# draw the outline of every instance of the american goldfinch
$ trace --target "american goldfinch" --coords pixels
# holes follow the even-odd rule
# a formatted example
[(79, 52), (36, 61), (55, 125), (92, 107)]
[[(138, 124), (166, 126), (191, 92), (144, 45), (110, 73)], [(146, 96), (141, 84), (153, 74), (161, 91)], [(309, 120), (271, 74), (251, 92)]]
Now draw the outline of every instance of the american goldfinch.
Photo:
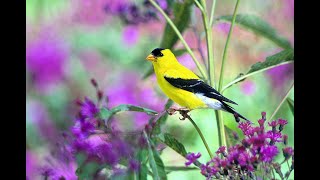
[(235, 116), (236, 120), (239, 121), (239, 117), (245, 120), (250, 121), (241, 115), (237, 112), (230, 106), (226, 103), (238, 104), (233, 101), (225, 97), (198, 77), (198, 76), (178, 62), (174, 54), (168, 49), (156, 48), (145, 59), (152, 62), (158, 83), (163, 92), (172, 100), (181, 106), (191, 110), (198, 108), (212, 108), (218, 110), (222, 110), (231, 113)]

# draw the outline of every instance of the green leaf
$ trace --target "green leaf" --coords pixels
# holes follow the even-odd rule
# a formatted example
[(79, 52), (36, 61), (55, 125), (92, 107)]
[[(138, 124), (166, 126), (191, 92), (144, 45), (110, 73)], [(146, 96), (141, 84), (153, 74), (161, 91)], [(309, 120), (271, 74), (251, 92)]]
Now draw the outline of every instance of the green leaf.
[(94, 162), (86, 162), (87, 157), (86, 156), (84, 153), (79, 153), (77, 154), (76, 155), (76, 161), (78, 165), (78, 167), (76, 171), (76, 175), (77, 175), (79, 180), (86, 179), (92, 179), (92, 178), (97, 171), (101, 168), (101, 165), (98, 164)]
[(112, 110), (105, 109), (107, 108), (102, 108), (99, 116), (102, 117), (103, 117), (103, 119), (107, 121), (110, 117), (117, 113), (125, 111), (129, 111), (142, 112), (152, 115), (156, 115), (157, 113), (156, 111), (146, 108), (145, 108), (138, 106), (126, 104), (122, 104), (122, 105), (117, 106), (111, 109)]
[(173, 171), (187, 171), (198, 170), (200, 169), (196, 167), (192, 167), (180, 166), (167, 166), (165, 167), (166, 171), (170, 171), (168, 172)]
[[(242, 14), (238, 14), (236, 17), (235, 23), (246, 29), (247, 29), (253, 32), (270, 40), (280, 47), (281, 47), (285, 49), (292, 48), (289, 41), (285, 38), (279, 35), (273, 27), (268, 23), (259, 17), (254, 15)], [(227, 16), (222, 16), (216, 19), (219, 21), (226, 21), (231, 22), (232, 20), (232, 15), (225, 15)]]
[(263, 62), (259, 62), (251, 66), (251, 68), (247, 73), (247, 74), (252, 73), (256, 71), (257, 71), (268, 68), (269, 67), (277, 65), (283, 63), (283, 62), (292, 61), (294, 60), (294, 53), (293, 49), (286, 49), (274, 55), (267, 57), (265, 61)]
[(186, 157), (187, 153), (186, 149), (185, 149), (184, 145), (174, 138), (171, 134), (167, 133), (165, 133), (164, 136), (164, 143), (180, 154), (184, 157)]
[(160, 180), (167, 179), (164, 165), (158, 153), (154, 148), (152, 144), (152, 140), (148, 137), (145, 131), (144, 130), (144, 135), (147, 140), (148, 148), (149, 156), (148, 154), (149, 160), (149, 164), (152, 170), (153, 174), (153, 179), (158, 180)]
[(244, 80), (244, 79), (257, 73), (262, 72), (275, 67), (285, 64), (294, 62), (294, 50), (292, 49), (287, 49), (280, 52), (266, 58), (267, 59), (263, 62), (259, 62), (252, 65), (249, 71), (244, 75), (239, 76), (234, 80), (226, 85), (222, 90), (222, 92), (233, 85), (239, 82)]
[[(173, 17), (172, 21), (176, 26), (182, 35), (184, 31), (187, 28), (190, 21), (191, 13), (191, 9), (193, 2), (193, 0), (186, 0), (182, 2), (180, 1), (175, 1), (173, 5), (173, 13), (174, 19)], [(179, 38), (169, 24), (167, 23), (164, 31), (163, 36), (160, 47), (165, 48), (172, 49), (172, 48), (175, 44)]]
[[(164, 143), (169, 147), (185, 158), (186, 158), (187, 152), (183, 144), (181, 143), (170, 134), (169, 133), (165, 133), (164, 135), (164, 139), (158, 138), (158, 140)], [(194, 165), (198, 166), (199, 168), (201, 165), (201, 164), (197, 159), (194, 163)]]
[(294, 116), (294, 101), (290, 98), (288, 98), (286, 99), (292, 113)]
[(147, 180), (147, 176), (148, 168), (146, 164), (147, 163), (148, 151), (145, 149), (141, 149), (140, 151), (139, 149), (138, 156), (137, 154), (138, 158), (138, 159), (140, 163), (140, 170), (138, 172), (138, 179), (141, 180)]
[(234, 138), (233, 133), (234, 131), (226, 126), (225, 125), (226, 139), (227, 147), (230, 147), (236, 144), (237, 142)]

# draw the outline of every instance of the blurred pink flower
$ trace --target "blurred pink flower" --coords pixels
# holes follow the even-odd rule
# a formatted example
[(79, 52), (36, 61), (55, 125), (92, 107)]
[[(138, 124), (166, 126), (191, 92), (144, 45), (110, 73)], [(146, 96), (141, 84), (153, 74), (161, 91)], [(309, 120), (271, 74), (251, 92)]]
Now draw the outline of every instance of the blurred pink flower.
[(59, 81), (63, 79), (64, 75), (64, 65), (69, 56), (69, 50), (63, 40), (46, 32), (42, 32), (37, 39), (31, 42), (27, 45), (26, 52), (26, 62), (27, 68), (31, 74), (32, 79), (34, 82), (36, 87), (42, 90), (46, 88), (50, 85), (55, 85)]
[(241, 85), (241, 88), (242, 92), (246, 95), (253, 95), (256, 91), (256, 86), (254, 82), (249, 80), (244, 81)]
[(229, 33), (230, 25), (230, 23), (223, 22), (218, 24), (215, 26), (215, 27), (217, 31), (222, 33), (226, 35)]
[(130, 47), (131, 46), (135, 45), (137, 43), (139, 36), (138, 26), (127, 26), (125, 27), (124, 28), (122, 34), (122, 40), (124, 44)]
[(278, 66), (274, 68), (270, 69), (266, 71), (267, 76), (269, 76), (271, 83), (274, 88), (278, 90), (279, 89), (283, 89), (282, 87), (284, 86), (285, 82), (286, 82), (291, 79), (293, 79), (294, 72), (294, 68), (292, 64), (286, 64), (284, 65)]

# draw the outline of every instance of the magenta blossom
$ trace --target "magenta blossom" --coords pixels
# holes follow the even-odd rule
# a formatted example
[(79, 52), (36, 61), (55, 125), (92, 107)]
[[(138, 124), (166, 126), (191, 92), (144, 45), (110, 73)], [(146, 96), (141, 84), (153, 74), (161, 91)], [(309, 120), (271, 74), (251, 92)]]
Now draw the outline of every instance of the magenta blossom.
[[(227, 150), (225, 146), (220, 147), (217, 152), (217, 156), (212, 159), (205, 164), (201, 164), (201, 173), (208, 179), (212, 178), (223, 179), (231, 179), (240, 176), (240, 179), (245, 179), (249, 177), (254, 179), (254, 173), (257, 171), (265, 171), (262, 173), (270, 173), (270, 168), (266, 168), (266, 166), (273, 168), (275, 158), (279, 153), (279, 151), (276, 143), (283, 141), (281, 131), (266, 130), (265, 123), (264, 122), (266, 118), (266, 113), (264, 112), (260, 114), (262, 117), (258, 120), (260, 125), (254, 126), (256, 125), (246, 122), (241, 122), (238, 127), (242, 130), (244, 137), (242, 140), (236, 140), (241, 142), (231, 146)], [(293, 155), (293, 150), (290, 146), (282, 149), (283, 151), (283, 155), (287, 161)], [(286, 121), (274, 121), (268, 124), (274, 129), (278, 124), (286, 124)], [(277, 168), (275, 172), (280, 172)], [(260, 176), (256, 174), (256, 179)], [(218, 155), (223, 154), (223, 157)]]
[(193, 163), (199, 158), (201, 157), (201, 154), (200, 153), (194, 154), (196, 153), (191, 153), (187, 154), (186, 158), (188, 161), (184, 164), (187, 166), (189, 166)]

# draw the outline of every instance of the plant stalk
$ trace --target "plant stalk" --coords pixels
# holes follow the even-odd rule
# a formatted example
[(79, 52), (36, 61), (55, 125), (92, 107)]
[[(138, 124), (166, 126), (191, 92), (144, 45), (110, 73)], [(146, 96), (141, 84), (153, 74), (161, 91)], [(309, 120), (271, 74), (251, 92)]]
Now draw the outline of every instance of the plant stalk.
[[(226, 42), (224, 50), (223, 55), (222, 63), (220, 73), (220, 77), (219, 81), (218, 92), (220, 92), (222, 87), (224, 74), (224, 67), (226, 60), (227, 51), (230, 40), (231, 35), (233, 30), (233, 28), (235, 21), (237, 11), (240, 0), (237, 0), (234, 11), (231, 25)], [(222, 112), (220, 111), (215, 110), (217, 116), (216, 117), (218, 126), (219, 136), (219, 145), (221, 146), (225, 146), (227, 147), (226, 141), (226, 137), (224, 125), (222, 114)]]
[(208, 81), (210, 84), (210, 85), (214, 87), (215, 86), (214, 82), (214, 59), (213, 55), (212, 38), (212, 29), (209, 23), (209, 21), (207, 13), (207, 9), (205, 0), (201, 0), (202, 4), (202, 9), (200, 9), (202, 13), (202, 17), (205, 31), (206, 35), (207, 52), (208, 58), (208, 79), (209, 77)]
[(270, 115), (269, 121), (273, 120), (272, 119), (278, 111), (279, 110), (281, 106), (287, 98), (291, 90), (292, 88), (293, 90), (294, 84), (293, 82), (286, 94), (281, 101), (271, 116)]
[(213, 159), (213, 154), (212, 154), (208, 145), (201, 131), (194, 121), (193, 121), (189, 115), (187, 117), (193, 125), (197, 131), (201, 138), (209, 154), (211, 159)]

